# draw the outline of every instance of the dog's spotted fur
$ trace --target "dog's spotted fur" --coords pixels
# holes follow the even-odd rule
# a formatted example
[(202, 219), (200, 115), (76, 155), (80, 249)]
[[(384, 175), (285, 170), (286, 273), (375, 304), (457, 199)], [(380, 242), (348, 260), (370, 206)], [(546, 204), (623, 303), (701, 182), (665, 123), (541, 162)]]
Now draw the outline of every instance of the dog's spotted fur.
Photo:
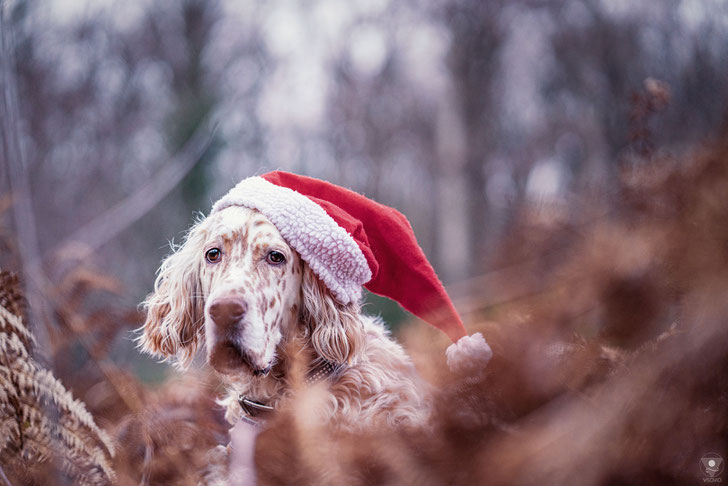
[[(227, 417), (233, 423), (243, 414), (236, 400), (239, 393), (259, 402), (277, 406), (293, 393), (293, 354), (305, 361), (304, 368), (312, 369), (324, 360), (341, 370), (332, 378), (319, 408), (320, 418), (351, 428), (359, 428), (378, 423), (419, 425), (426, 419), (429, 408), (427, 397), (408, 357), (389, 336), (380, 320), (360, 314), (359, 303), (340, 304), (266, 218), (256, 211), (240, 207), (229, 207), (202, 220), (191, 229), (184, 244), (163, 262), (154, 289), (145, 302), (148, 313), (139, 345), (147, 352), (167, 358), (174, 358), (184, 367), (189, 364), (199, 345), (205, 344), (208, 360), (222, 375), (229, 385), (229, 393), (223, 402), (227, 407)], [(221, 331), (210, 316), (210, 304), (230, 296), (244, 300), (247, 310), (234, 332)], [(272, 249), (285, 255), (285, 264), (273, 265), (265, 259)], [(219, 248), (223, 254), (219, 262), (206, 262), (205, 255), (210, 248)], [(218, 359), (222, 352), (227, 359)]]

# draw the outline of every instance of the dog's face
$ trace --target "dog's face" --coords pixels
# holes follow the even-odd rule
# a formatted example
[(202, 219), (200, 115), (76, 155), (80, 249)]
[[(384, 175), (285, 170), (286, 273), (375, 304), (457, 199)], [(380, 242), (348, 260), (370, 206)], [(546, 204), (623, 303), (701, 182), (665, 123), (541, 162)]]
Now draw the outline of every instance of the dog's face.
[(237, 377), (265, 375), (281, 356), (285, 343), (295, 335), (305, 337), (320, 357), (335, 364), (351, 361), (362, 338), (357, 304), (340, 305), (293, 248), (289, 246), (272, 223), (257, 211), (234, 206), (215, 213), (195, 225), (188, 234), (184, 244), (163, 262), (153, 291), (144, 303), (148, 311), (140, 342), (142, 349), (151, 354), (168, 358), (175, 358), (184, 366), (190, 363), (200, 343), (204, 342), (209, 363), (220, 373)]
[(200, 338), (204, 338), (208, 362), (218, 371), (225, 374), (265, 374), (276, 361), (276, 349), (282, 339), (297, 323), (301, 297), (302, 265), (300, 258), (266, 217), (256, 211), (241, 207), (229, 207), (208, 217), (191, 230), (184, 245), (163, 263), (155, 289), (147, 301), (149, 311), (141, 344), (147, 351), (167, 357), (181, 353), (180, 360), (184, 363), (191, 359)]
[(201, 263), (201, 292), (205, 298), (204, 311), (204, 327), (208, 361), (216, 370), (225, 373), (236, 372), (245, 364), (256, 374), (266, 374), (274, 363), (276, 349), (284, 333), (296, 324), (299, 305), (302, 270), (299, 256), (284, 240), (276, 228), (260, 213), (241, 207), (230, 207), (212, 216), (209, 223), (203, 250), (199, 256)]

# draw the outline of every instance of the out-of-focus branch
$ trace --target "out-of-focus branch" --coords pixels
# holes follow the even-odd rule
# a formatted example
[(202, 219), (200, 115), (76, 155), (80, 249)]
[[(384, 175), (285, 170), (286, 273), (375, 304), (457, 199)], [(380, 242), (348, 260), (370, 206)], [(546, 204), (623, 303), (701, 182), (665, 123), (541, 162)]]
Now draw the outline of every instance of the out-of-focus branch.
[(0, 479), (2, 480), (2, 484), (5, 486), (12, 486), (12, 485), (4, 472), (4, 471), (0, 465)]
[(174, 189), (202, 158), (214, 138), (217, 126), (209, 128), (203, 123), (189, 139), (178, 153), (170, 160), (144, 185), (140, 189), (101, 214), (66, 238), (57, 247), (56, 255), (61, 255), (73, 247), (75, 256), (80, 256), (98, 248), (112, 239), (122, 232), (143, 216), (164, 198), (170, 191)]
[(41, 264), (40, 255), (28, 175), (28, 165), (21, 135), (21, 121), (15, 73), (14, 46), (12, 33), (5, 22), (5, 2), (0, 1), (0, 40), (1, 44), (0, 63), (0, 74), (2, 81), (2, 99), (0, 103), (0, 122), (3, 144), (3, 153), (10, 189), (14, 196), (13, 212), (19, 251), (18, 255), (21, 260), (25, 282), (27, 298), (31, 304), (28, 311), (31, 317), (30, 322), (36, 323), (36, 336), (41, 346), (45, 340), (45, 332), (43, 323), (47, 323), (51, 315), (41, 291), (45, 278)]

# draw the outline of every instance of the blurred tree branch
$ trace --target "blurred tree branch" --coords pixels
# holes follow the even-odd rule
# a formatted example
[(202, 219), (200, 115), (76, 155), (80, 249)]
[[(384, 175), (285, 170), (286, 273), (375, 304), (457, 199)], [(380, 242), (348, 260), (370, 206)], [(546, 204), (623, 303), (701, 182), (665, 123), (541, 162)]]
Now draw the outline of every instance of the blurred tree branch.
[(122, 232), (143, 216), (173, 190), (204, 156), (214, 138), (217, 128), (217, 124), (209, 130), (207, 124), (202, 124), (188, 140), (179, 152), (169, 161), (144, 185), (140, 189), (101, 214), (66, 238), (58, 245), (54, 255), (59, 256), (71, 251), (78, 257), (99, 248)]
[(8, 486), (12, 486), (12, 485), (6, 475), (2, 467), (0, 465), (0, 479), (2, 479), (2, 484)]

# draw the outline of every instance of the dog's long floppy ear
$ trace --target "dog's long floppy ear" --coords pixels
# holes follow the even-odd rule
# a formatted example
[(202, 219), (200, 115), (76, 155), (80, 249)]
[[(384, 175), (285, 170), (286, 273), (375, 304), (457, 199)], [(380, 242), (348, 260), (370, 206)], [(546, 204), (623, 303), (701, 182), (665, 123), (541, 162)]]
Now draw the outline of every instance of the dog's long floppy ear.
[(147, 313), (142, 335), (138, 339), (139, 346), (147, 353), (166, 358), (176, 358), (178, 363), (184, 367), (190, 363), (197, 349), (200, 339), (204, 317), (202, 292), (200, 278), (201, 267), (203, 260), (205, 233), (201, 227), (201, 223), (197, 223), (189, 232), (183, 245), (175, 249), (171, 255), (166, 258), (160, 267), (154, 286), (154, 290), (143, 303)]
[(318, 356), (335, 365), (350, 364), (356, 357), (361, 349), (365, 339), (364, 327), (360, 317), (359, 303), (355, 302), (344, 305), (337, 301), (325, 285), (313, 272), (308, 265), (304, 263), (302, 290), (302, 303), (301, 316), (308, 329), (313, 347)]

